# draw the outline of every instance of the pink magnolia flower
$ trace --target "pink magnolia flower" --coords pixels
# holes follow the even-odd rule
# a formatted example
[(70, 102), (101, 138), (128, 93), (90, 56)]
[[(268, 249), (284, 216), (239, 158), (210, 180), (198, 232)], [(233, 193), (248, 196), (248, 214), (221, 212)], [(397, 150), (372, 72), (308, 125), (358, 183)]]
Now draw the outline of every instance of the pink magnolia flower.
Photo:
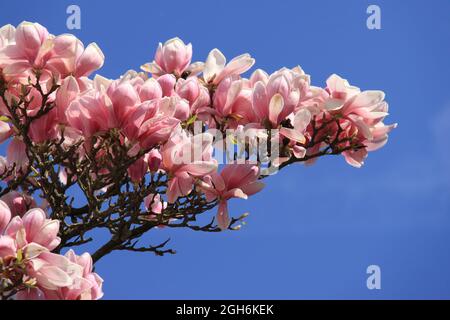
[(253, 65), (255, 61), (249, 54), (243, 54), (239, 56), (234, 58), (226, 65), (226, 58), (219, 49), (213, 49), (209, 54), (205, 63), (203, 71), (203, 78), (206, 83), (211, 83), (215, 85), (219, 84), (222, 80), (229, 76), (234, 75), (239, 75), (245, 72), (250, 69)]
[(167, 203), (163, 201), (160, 194), (150, 194), (144, 198), (144, 203), (146, 208), (152, 213), (157, 214), (161, 214), (162, 211), (167, 207)]
[[(172, 105), (161, 104), (161, 100), (150, 100), (138, 105), (127, 117), (122, 127), (125, 135), (131, 142), (139, 142), (139, 144), (142, 148), (147, 149), (163, 143), (167, 140), (175, 128), (179, 123), (179, 119), (175, 118), (176, 114), (176, 106)], [(168, 107), (174, 107), (171, 109)]]
[(161, 152), (163, 160), (162, 167), (169, 175), (170, 179), (168, 184), (167, 197), (169, 203), (173, 203), (178, 197), (186, 195), (190, 193), (196, 178), (209, 174), (217, 169), (217, 161), (212, 158), (212, 148), (213, 136), (207, 133), (189, 137), (185, 131), (176, 131), (162, 147)]
[[(168, 203), (163, 200), (160, 194), (154, 194), (152, 193), (150, 194), (144, 198), (144, 203), (145, 207), (148, 211), (148, 213), (140, 216), (141, 219), (149, 221), (157, 221), (158, 219), (157, 215), (160, 215), (163, 211), (163, 210), (167, 208)], [(164, 226), (162, 225), (160, 226), (157, 227), (163, 228)]]
[(14, 41), (9, 40), (9, 44), (0, 51), (0, 68), (3, 68), (3, 73), (9, 75), (19, 75), (33, 68), (39, 69), (44, 67), (46, 62), (51, 56), (50, 52), (52, 48), (52, 40), (46, 28), (37, 23), (23, 22), (17, 27), (14, 36)]
[(199, 96), (201, 92), (201, 86), (199, 83), (197, 78), (188, 78), (187, 80), (183, 79), (179, 79), (176, 84), (175, 89), (175, 90), (179, 97), (180, 97), (187, 100), (192, 105), (196, 100)]
[(216, 116), (216, 118), (225, 119), (227, 122), (229, 128), (236, 128), (237, 125), (243, 125), (258, 121), (253, 110), (252, 99), (252, 90), (246, 85), (245, 81), (236, 76), (229, 76), (221, 81), (216, 90), (213, 98)]
[(333, 73), (326, 81), (327, 85), (326, 90), (329, 94), (329, 98), (327, 100), (324, 107), (328, 110), (336, 110), (340, 109), (347, 100), (354, 96), (355, 96), (361, 92), (359, 88), (354, 86), (351, 86), (348, 81)]
[(34, 279), (35, 286), (20, 291), (13, 297), (18, 300), (93, 300), (100, 299), (103, 295), (102, 286), (103, 280), (96, 273), (92, 272), (92, 259), (88, 253), (78, 256), (70, 249), (65, 255), (53, 254), (37, 244), (31, 243), (24, 252), (24, 261), (26, 265), (26, 273), (24, 277)]
[(82, 42), (74, 36), (69, 34), (65, 34), (55, 38), (53, 42), (53, 47), (52, 51), (54, 56), (49, 63), (54, 71), (58, 72), (61, 76), (63, 78), (70, 76), (77, 78), (87, 77), (93, 72), (102, 67), (105, 58), (101, 50), (96, 43), (91, 43), (85, 48)]
[(281, 69), (270, 76), (266, 84), (262, 81), (258, 81), (254, 86), (252, 99), (255, 112), (261, 123), (266, 127), (277, 128), (283, 120), (284, 120), (292, 113), (299, 102), (300, 98), (300, 79), (298, 74), (288, 69)]
[(155, 60), (151, 63), (146, 64), (141, 67), (144, 71), (151, 73), (157, 77), (165, 74), (172, 73), (179, 77), (188, 67), (191, 61), (192, 55), (192, 46), (189, 42), (188, 46), (180, 38), (172, 38), (163, 44), (159, 43), (155, 56)]
[(87, 88), (89, 81), (86, 77), (103, 65), (104, 58), (103, 54), (96, 44), (92, 43), (85, 49), (81, 41), (72, 35), (66, 34), (60, 35), (56, 37), (48, 33), (47, 29), (37, 23), (23, 22), (14, 30), (12, 26), (7, 26), (3, 29), (1, 37), (0, 56), (0, 68), (3, 68), (3, 73), (10, 77), (25, 78), (32, 75), (32, 70), (42, 70), (41, 81), (48, 78), (54, 73), (58, 74), (62, 79), (70, 75), (74, 75), (83, 91)]
[[(17, 216), (8, 221), (6, 228), (2, 228), (3, 235), (0, 235), (0, 258), (4, 259), (18, 257), (18, 250), (21, 249), (22, 253), (22, 258), (26, 265), (26, 275), (36, 279), (39, 285), (49, 288), (68, 285), (71, 283), (70, 278), (67, 273), (69, 271), (67, 267), (64, 273), (61, 269), (61, 265), (58, 260), (59, 255), (53, 254), (48, 252), (49, 249), (54, 249), (59, 243), (59, 238), (56, 237), (55, 226), (59, 229), (59, 221), (46, 219), (42, 210), (38, 209), (32, 209), (22, 218)], [(5, 203), (0, 200), (0, 217), (2, 220), (1, 224), (11, 216)]]
[(6, 228), (5, 233), (6, 234), (16, 239), (18, 248), (22, 248), (31, 243), (36, 243), (50, 250), (52, 250), (58, 246), (61, 240), (57, 235), (59, 231), (59, 227), (60, 223), (59, 220), (52, 220), (47, 218), (45, 212), (39, 208), (35, 208), (28, 211), (23, 217), (17, 216), (13, 217)]
[(125, 81), (117, 80), (112, 83), (107, 90), (107, 94), (111, 102), (117, 124), (120, 126), (125, 122), (130, 113), (134, 111), (141, 102), (139, 95), (135, 87), (129, 81)]
[(31, 209), (22, 217), (16, 216), (11, 219), (12, 215), (6, 203), (0, 199), (0, 259), (4, 261), (11, 261), (22, 265), (23, 279), (31, 284), (35, 282), (35, 286), (19, 291), (13, 298), (18, 299), (64, 299), (68, 300), (85, 299), (98, 299), (103, 296), (102, 285), (103, 281), (97, 274), (92, 272), (92, 259), (88, 253), (78, 256), (70, 249), (65, 256), (49, 252), (55, 248), (61, 241), (57, 236), (59, 229), (59, 220), (47, 219), (46, 215), (42, 209)]
[(196, 77), (191, 77), (186, 80), (181, 78), (177, 82), (175, 86), (175, 91), (178, 96), (184, 99), (189, 102), (191, 114), (196, 114), (202, 110), (202, 108), (209, 106), (210, 100), (208, 89), (204, 87)]
[(82, 274), (82, 268), (71, 263), (66, 257), (43, 250), (36, 256), (31, 258), (27, 266), (27, 274), (31, 277), (36, 279), (37, 285), (41, 290), (57, 290), (62, 287), (67, 287), (73, 285), (73, 278), (70, 276), (75, 273)]
[(85, 253), (80, 256), (76, 255), (73, 250), (69, 250), (65, 255), (70, 261), (79, 265), (83, 267), (83, 280), (90, 282), (90, 288), (85, 288), (77, 297), (82, 300), (95, 300), (100, 299), (103, 295), (102, 287), (103, 279), (93, 272), (93, 262), (91, 257), (89, 253)]
[[(160, 215), (163, 211), (163, 210), (167, 208), (168, 203), (163, 200), (160, 194), (154, 194), (152, 193), (150, 194), (144, 198), (144, 203), (145, 207), (148, 211), (148, 213), (140, 216), (140, 219), (150, 221), (158, 221), (158, 216), (156, 215)], [(162, 225), (158, 225), (158, 228), (163, 228), (166, 226)]]
[(95, 133), (105, 131), (112, 127), (115, 123), (115, 122), (111, 106), (105, 101), (105, 97), (102, 93), (95, 90), (90, 90), (90, 91), (78, 97), (78, 98), (71, 102), (65, 113), (68, 124), (82, 133), (87, 138), (92, 137)]
[(264, 185), (262, 182), (258, 181), (259, 173), (259, 169), (257, 166), (249, 164), (229, 164), (231, 165), (226, 165), (220, 173), (213, 173), (205, 177), (202, 182), (200, 182), (199, 187), (203, 190), (208, 201), (218, 199), (219, 203), (217, 217), (219, 227), (223, 230), (227, 229), (229, 225), (229, 218), (227, 201), (232, 198), (238, 198), (245, 199), (263, 189)]
[(367, 147), (359, 150), (351, 150), (343, 152), (344, 157), (349, 164), (356, 167), (360, 167), (363, 163), (368, 151), (372, 151), (381, 148), (387, 141), (389, 132), (397, 126), (396, 124), (386, 125), (382, 121), (388, 114), (388, 105), (384, 100), (385, 94), (381, 91), (361, 91), (357, 88), (349, 85), (348, 81), (336, 75), (332, 75), (327, 81), (327, 86), (326, 90), (329, 94), (329, 98), (324, 102), (324, 108), (333, 115), (338, 114), (340, 118), (341, 135), (354, 136)]
[(33, 198), (29, 195), (20, 193), (16, 191), (11, 191), (0, 198), (0, 200), (6, 204), (10, 210), (12, 216), (23, 216), (28, 210), (32, 208), (37, 207), (37, 205)]
[[(20, 291), (15, 295), (14, 299), (42, 299), (46, 298), (43, 292), (53, 292), (50, 290), (58, 290), (63, 287), (72, 286), (74, 283), (73, 278), (76, 273), (82, 274), (82, 268), (72, 263), (63, 256), (57, 254), (51, 253), (45, 248), (35, 243), (30, 243), (22, 248), (21, 260), (17, 263), (21, 263), (25, 266), (24, 271), (24, 280), (34, 280), (36, 287)], [(4, 260), (18, 258), (18, 253), (17, 240), (10, 236), (6, 235), (0, 235), (0, 258)]]
[(70, 283), (63, 286), (59, 285), (52, 288), (42, 288), (46, 299), (53, 300), (95, 300), (100, 299), (103, 295), (102, 287), (103, 279), (93, 272), (93, 264), (91, 256), (87, 253), (77, 256), (73, 250), (69, 250), (64, 256), (57, 255), (61, 261), (60, 266), (67, 263), (69, 272), (66, 273), (70, 278)]

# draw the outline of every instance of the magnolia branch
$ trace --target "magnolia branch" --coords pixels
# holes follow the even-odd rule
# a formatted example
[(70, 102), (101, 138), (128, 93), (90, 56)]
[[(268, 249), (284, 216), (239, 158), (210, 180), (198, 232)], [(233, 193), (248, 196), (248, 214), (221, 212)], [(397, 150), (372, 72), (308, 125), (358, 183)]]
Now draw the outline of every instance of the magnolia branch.
[[(249, 198), (262, 190), (269, 175), (295, 163), (310, 163), (328, 155), (342, 155), (348, 164), (360, 168), (369, 152), (379, 149), (387, 142), (388, 134), (396, 125), (384, 125), (388, 107), (382, 91), (362, 91), (337, 75), (331, 75), (323, 88), (312, 85), (310, 77), (300, 67), (280, 69), (270, 74), (258, 68), (247, 78), (242, 75), (256, 62), (248, 53), (228, 61), (218, 49), (213, 49), (204, 62), (192, 62), (192, 46), (175, 37), (159, 45), (153, 61), (142, 65), (141, 72), (131, 70), (117, 79), (108, 79), (99, 75), (89, 78), (103, 65), (104, 55), (95, 42), (85, 46), (75, 36), (66, 34), (54, 36), (38, 23), (23, 22), (16, 28), (10, 25), (0, 28), (0, 143), (7, 143), (7, 155), (0, 158), (0, 299), (100, 299), (103, 281), (94, 270), (93, 264), (114, 251), (151, 252), (159, 256), (175, 253), (168, 240), (155, 244), (143, 244), (144, 235), (162, 228), (180, 228), (209, 233), (240, 229), (248, 214), (229, 213), (229, 201)], [(72, 250), (89, 242), (97, 250), (79, 255)], [(99, 230), (108, 232), (108, 239), (102, 242), (97, 235)], [(219, 159), (222, 151), (226, 159)]]

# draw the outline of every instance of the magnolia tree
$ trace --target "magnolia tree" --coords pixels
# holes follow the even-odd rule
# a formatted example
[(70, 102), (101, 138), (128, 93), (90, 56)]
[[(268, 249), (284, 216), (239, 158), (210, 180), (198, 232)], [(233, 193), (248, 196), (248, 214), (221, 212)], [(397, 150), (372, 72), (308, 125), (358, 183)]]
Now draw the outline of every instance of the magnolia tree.
[[(328, 155), (343, 155), (348, 164), (360, 168), (368, 153), (383, 146), (395, 125), (384, 125), (383, 120), (387, 114), (388, 106), (381, 91), (361, 91), (337, 75), (330, 75), (324, 88), (312, 86), (308, 75), (299, 67), (281, 69), (271, 74), (257, 68), (248, 79), (240, 76), (253, 66), (255, 60), (247, 53), (228, 61), (218, 49), (213, 49), (204, 62), (192, 62), (192, 47), (176, 37), (158, 46), (153, 62), (143, 64), (141, 72), (129, 71), (118, 79), (110, 80), (99, 75), (89, 78), (104, 63), (104, 56), (95, 42), (86, 46), (71, 34), (54, 36), (38, 23), (23, 22), (16, 28), (8, 24), (0, 29), (0, 142), (7, 144), (5, 157), (0, 157), (0, 298), (5, 299), (97, 299), (102, 297), (102, 278), (93, 271), (93, 264), (106, 255), (117, 250), (152, 252), (158, 255), (175, 252), (167, 247), (167, 242), (150, 245), (142, 242), (141, 237), (151, 230), (159, 228), (188, 228), (196, 231), (213, 232), (238, 229), (246, 214), (234, 216), (228, 213), (228, 201), (234, 198), (246, 199), (263, 188), (263, 179), (292, 163), (313, 163), (317, 158)], [(71, 248), (93, 241), (93, 231), (102, 228), (110, 233), (110, 239), (100, 244), (94, 252), (78, 255)], [(218, 212), (206, 220), (199, 217), (216, 207)]]

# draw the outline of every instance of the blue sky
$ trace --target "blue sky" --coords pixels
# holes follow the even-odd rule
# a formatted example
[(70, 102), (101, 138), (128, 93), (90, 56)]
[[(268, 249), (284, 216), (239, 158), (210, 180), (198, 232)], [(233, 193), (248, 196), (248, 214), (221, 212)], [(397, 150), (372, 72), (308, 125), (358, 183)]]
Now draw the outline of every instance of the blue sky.
[[(170, 236), (172, 246), (178, 253), (173, 256), (158, 257), (148, 254), (117, 252), (98, 263), (97, 270), (105, 280), (105, 299), (195, 299), (234, 298), (277, 299), (358, 298), (371, 299), (388, 298), (450, 298), (450, 151), (448, 139), (450, 135), (450, 35), (449, 2), (445, 0), (427, 1), (331, 1), (142, 1), (40, 1), (0, 2), (0, 24), (18, 24), (23, 20), (36, 21), (44, 25), (54, 34), (66, 33), (67, 5), (76, 4), (81, 8), (82, 28), (73, 32), (86, 43), (96, 41), (106, 55), (105, 66), (99, 71), (104, 76), (115, 77), (152, 59), (157, 44), (175, 36), (193, 44), (195, 60), (204, 60), (211, 49), (217, 47), (229, 58), (248, 51), (256, 58), (256, 66), (271, 72), (283, 66), (292, 67), (299, 64), (310, 74), (315, 85), (322, 85), (330, 74), (337, 73), (363, 89), (384, 90), (391, 109), (387, 122), (399, 122), (386, 147), (370, 155), (362, 169), (351, 168), (341, 157), (322, 159), (314, 166), (293, 165), (267, 180), (267, 188), (247, 201), (233, 201), (230, 211), (237, 215), (247, 211), (251, 213), (242, 231), (208, 234), (185, 230), (154, 230), (146, 239), (155, 243)], [(366, 267), (372, 264), (381, 266), (381, 290), (368, 290), (366, 286)], [(382, 30), (368, 30), (366, 9), (371, 3), (381, 7)]]

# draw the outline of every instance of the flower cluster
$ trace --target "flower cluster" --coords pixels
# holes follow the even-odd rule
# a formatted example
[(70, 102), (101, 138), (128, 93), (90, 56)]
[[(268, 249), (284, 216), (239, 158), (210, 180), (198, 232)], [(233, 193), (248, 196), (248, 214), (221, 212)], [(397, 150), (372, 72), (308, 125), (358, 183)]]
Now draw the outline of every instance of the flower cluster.
[[(52, 177), (48, 164), (39, 155), (46, 153), (51, 164), (59, 166), (56, 182), (63, 194), (70, 185), (78, 183), (85, 194), (92, 194), (88, 209), (99, 210), (97, 193), (112, 195), (122, 192), (119, 184), (129, 180), (135, 186), (146, 185), (158, 175), (158, 186), (140, 193), (133, 201), (142, 202), (146, 212), (127, 216), (126, 227), (148, 223), (163, 225), (193, 212), (182, 208), (186, 201), (196, 202), (196, 207), (218, 206), (217, 225), (222, 231), (231, 227), (227, 202), (233, 198), (245, 199), (263, 189), (262, 166), (268, 164), (280, 169), (294, 162), (311, 163), (321, 156), (342, 154), (350, 165), (360, 168), (369, 152), (380, 148), (387, 142), (388, 134), (396, 125), (385, 125), (383, 121), (389, 108), (381, 91), (362, 91), (337, 75), (330, 76), (324, 88), (313, 86), (309, 76), (300, 67), (279, 69), (271, 74), (257, 68), (247, 79), (243, 76), (256, 62), (249, 54), (243, 54), (228, 61), (218, 49), (213, 49), (204, 62), (192, 62), (192, 45), (175, 38), (159, 44), (153, 61), (142, 65), (141, 71), (130, 70), (118, 79), (108, 79), (99, 75), (88, 77), (103, 65), (104, 55), (95, 42), (86, 46), (72, 34), (54, 36), (38, 23), (23, 22), (16, 28), (10, 25), (0, 28), (0, 143), (8, 141), (7, 156), (0, 158), (0, 177), (12, 190), (21, 185), (24, 192), (20, 199), (12, 195), (9, 207), (2, 202), (0, 255), (4, 268), (20, 269), (22, 280), (27, 289), (17, 293), (16, 297), (43, 296), (50, 298), (97, 298), (101, 296), (101, 280), (92, 270), (92, 262), (88, 254), (77, 257), (71, 250), (64, 256), (50, 252), (60, 245), (57, 235), (61, 231), (58, 220), (49, 220), (41, 209), (24, 210), (33, 200), (29, 194), (41, 188), (53, 211), (61, 205), (45, 186)], [(244, 162), (230, 161), (222, 166), (214, 156), (215, 145), (230, 130), (243, 133), (257, 129), (261, 134), (252, 141), (244, 141)], [(251, 147), (262, 143), (277, 145), (278, 155), (252, 157)], [(36, 168), (31, 164), (37, 162), (46, 178), (36, 179)], [(110, 218), (106, 223), (119, 223), (122, 212), (117, 219)], [(128, 176), (118, 177), (124, 167)], [(171, 217), (163, 213), (171, 210), (175, 212)], [(74, 236), (73, 229), (67, 228), (69, 236)], [(139, 210), (139, 204), (129, 210)], [(117, 234), (118, 228), (110, 227)]]
[[(48, 219), (43, 209), (39, 208), (32, 208), (22, 215), (14, 215), (4, 201), (0, 200), (0, 285), (5, 293), (18, 299), (61, 299), (65, 300), (86, 299), (97, 299), (102, 297), (102, 280), (97, 274), (92, 272), (92, 260), (88, 252), (78, 257), (71, 249), (64, 255), (50, 252), (60, 244), (61, 239), (57, 236), (59, 229), (60, 221)], [(13, 202), (20, 202), (21, 195), (14, 196)]]

